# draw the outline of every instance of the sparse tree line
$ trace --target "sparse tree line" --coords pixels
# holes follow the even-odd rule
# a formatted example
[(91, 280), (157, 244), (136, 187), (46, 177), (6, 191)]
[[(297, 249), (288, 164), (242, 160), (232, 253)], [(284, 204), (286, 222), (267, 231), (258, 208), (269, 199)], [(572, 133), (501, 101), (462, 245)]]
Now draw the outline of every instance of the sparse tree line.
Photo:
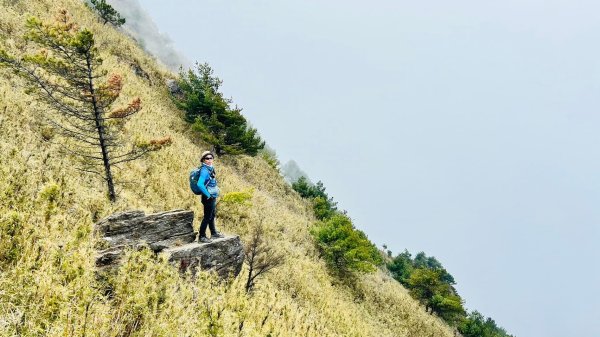
[(390, 258), (386, 266), (393, 278), (405, 286), (413, 297), (423, 304), (428, 312), (434, 313), (443, 319), (450, 325), (456, 327), (461, 334), (466, 337), (511, 337), (508, 333), (490, 318), (486, 318), (476, 311), (468, 313), (463, 306), (464, 302), (454, 287), (456, 283), (453, 277), (434, 256), (427, 257), (422, 251), (413, 257), (407, 250), (392, 258), (392, 253), (388, 249), (387, 254)]
[(436, 258), (432, 257), (427, 257), (422, 251), (412, 258), (410, 252), (406, 251), (394, 257), (387, 265), (387, 268), (395, 279), (409, 289), (412, 296), (420, 301), (425, 307), (427, 311), (436, 314), (455, 327), (461, 317), (465, 316), (465, 311), (462, 305), (462, 300), (458, 295), (454, 287), (455, 283), (454, 278), (446, 270)]
[[(424, 305), (427, 312), (436, 315), (458, 330), (464, 337), (511, 337), (504, 329), (498, 326), (491, 318), (487, 318), (476, 311), (468, 313), (463, 306), (463, 301), (454, 287), (455, 281), (453, 277), (435, 257), (429, 257), (421, 251), (414, 258), (407, 250), (392, 258), (392, 252), (388, 250), (384, 256), (368, 239), (362, 231), (356, 229), (347, 215), (337, 209), (337, 203), (327, 193), (322, 181), (313, 184), (305, 177), (301, 177), (291, 185), (300, 196), (311, 201), (315, 217), (319, 220), (311, 231), (316, 243), (332, 274), (341, 280), (352, 279), (355, 273), (374, 271), (377, 266), (384, 266), (398, 282), (408, 289), (412, 297)], [(388, 262), (383, 263), (384, 257)]]
[(315, 217), (319, 220), (311, 229), (311, 233), (322, 256), (331, 271), (342, 282), (353, 282), (356, 273), (371, 272), (384, 262), (382, 257), (375, 245), (370, 242), (365, 233), (355, 228), (351, 220), (345, 213), (337, 209), (337, 203), (327, 193), (321, 180), (315, 184), (310, 183), (306, 177), (300, 177), (291, 187), (302, 197), (311, 201)]

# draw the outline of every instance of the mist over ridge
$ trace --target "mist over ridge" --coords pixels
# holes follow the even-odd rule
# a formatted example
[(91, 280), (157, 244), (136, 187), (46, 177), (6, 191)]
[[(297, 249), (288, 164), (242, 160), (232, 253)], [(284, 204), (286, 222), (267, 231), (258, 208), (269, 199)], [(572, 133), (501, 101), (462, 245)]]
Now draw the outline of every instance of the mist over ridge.
[(142, 6), (138, 0), (109, 0), (108, 2), (126, 18), (126, 22), (123, 26), (124, 30), (128, 33), (148, 52), (173, 71), (178, 71), (180, 67), (188, 68), (193, 64), (189, 59), (176, 49), (172, 40), (166, 33), (161, 32), (156, 24)]

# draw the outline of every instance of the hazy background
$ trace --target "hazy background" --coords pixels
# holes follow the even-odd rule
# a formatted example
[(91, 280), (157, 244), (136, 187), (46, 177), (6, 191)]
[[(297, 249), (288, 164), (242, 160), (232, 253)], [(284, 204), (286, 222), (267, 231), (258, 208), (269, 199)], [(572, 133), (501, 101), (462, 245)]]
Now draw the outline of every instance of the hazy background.
[(509, 0), (500, 2), (478, 1), (263, 1), (156, 1), (112, 0), (129, 21), (147, 29), (140, 36), (149, 41), (143, 43), (171, 67), (194, 60), (209, 63), (224, 82), (223, 91), (236, 102), (283, 162), (293, 158), (313, 181), (322, 180), (330, 193), (377, 245), (385, 244), (396, 254), (406, 248), (413, 253), (423, 251), (438, 258), (458, 282), (457, 288), (468, 308), (478, 310), (518, 337), (600, 337), (600, 277), (599, 264), (600, 182), (599, 83), (600, 69), (600, 4), (596, 1)]

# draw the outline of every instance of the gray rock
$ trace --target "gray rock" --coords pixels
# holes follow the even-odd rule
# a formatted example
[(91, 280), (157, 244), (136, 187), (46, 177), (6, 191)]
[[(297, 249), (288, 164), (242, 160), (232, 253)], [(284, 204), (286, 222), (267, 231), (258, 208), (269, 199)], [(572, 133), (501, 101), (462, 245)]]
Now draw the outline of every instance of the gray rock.
[(239, 236), (227, 236), (207, 244), (194, 242), (196, 234), (192, 227), (194, 216), (193, 212), (188, 210), (176, 210), (146, 215), (141, 211), (134, 210), (114, 214), (99, 221), (94, 228), (101, 239), (101, 247), (96, 258), (96, 266), (101, 270), (111, 269), (117, 266), (123, 253), (126, 248), (135, 248), (148, 247), (156, 253), (163, 252), (168, 255), (169, 261), (183, 272), (190, 269), (194, 274), (198, 267), (202, 269), (213, 269), (222, 277), (227, 277), (232, 273), (235, 277), (240, 272), (244, 257), (243, 247)]
[(244, 251), (240, 238), (237, 236), (227, 236), (221, 239), (217, 239), (210, 243), (192, 243), (177, 247), (165, 249), (162, 253), (167, 255), (169, 261), (182, 272), (184, 272), (189, 269), (194, 274), (199, 266), (203, 270), (215, 270), (220, 277), (225, 278), (230, 275), (237, 276), (241, 270), (242, 265), (244, 258)]
[(193, 211), (185, 210), (175, 210), (173, 211), (163, 212), (154, 214), (146, 215), (141, 211), (131, 211), (114, 214), (98, 222), (96, 226), (96, 230), (111, 249), (119, 246), (148, 245), (155, 253), (173, 245), (190, 243), (194, 241), (196, 235), (192, 227), (194, 216)]
[(151, 83), (152, 82), (150, 77), (148, 73), (141, 67), (137, 61), (131, 61), (130, 64), (131, 68), (133, 69), (135, 74), (139, 77), (144, 79)]
[(183, 91), (179, 86), (176, 80), (172, 79), (167, 79), (166, 82), (167, 87), (172, 95), (178, 98), (181, 98), (183, 95)]
[(140, 211), (130, 211), (114, 214), (99, 221), (95, 226), (95, 230), (101, 238), (103, 247), (96, 259), (96, 266), (104, 266), (116, 263), (125, 248), (147, 246), (156, 253), (168, 247), (190, 243), (194, 241), (196, 234), (192, 227), (194, 216), (193, 212), (188, 210), (176, 210), (147, 215)]

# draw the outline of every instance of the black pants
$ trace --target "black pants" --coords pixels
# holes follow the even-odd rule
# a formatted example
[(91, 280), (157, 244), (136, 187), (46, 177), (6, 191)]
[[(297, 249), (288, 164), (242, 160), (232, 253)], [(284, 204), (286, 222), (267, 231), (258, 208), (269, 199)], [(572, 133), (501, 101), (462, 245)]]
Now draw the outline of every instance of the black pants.
[(208, 225), (212, 236), (217, 233), (215, 226), (216, 204), (216, 198), (212, 197), (213, 198), (208, 199), (202, 194), (201, 201), (204, 207), (204, 216), (202, 221), (200, 227), (199, 233), (200, 237), (206, 237), (206, 231)]

